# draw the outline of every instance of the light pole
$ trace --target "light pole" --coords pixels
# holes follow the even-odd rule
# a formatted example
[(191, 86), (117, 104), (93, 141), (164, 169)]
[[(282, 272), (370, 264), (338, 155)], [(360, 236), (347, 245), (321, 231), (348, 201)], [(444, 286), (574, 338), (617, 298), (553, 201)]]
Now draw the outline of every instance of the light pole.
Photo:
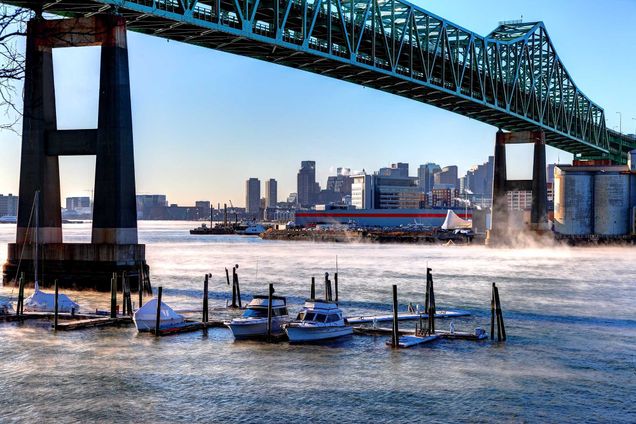
[(620, 112), (616, 112), (619, 116), (619, 131), (622, 135), (622, 113)]

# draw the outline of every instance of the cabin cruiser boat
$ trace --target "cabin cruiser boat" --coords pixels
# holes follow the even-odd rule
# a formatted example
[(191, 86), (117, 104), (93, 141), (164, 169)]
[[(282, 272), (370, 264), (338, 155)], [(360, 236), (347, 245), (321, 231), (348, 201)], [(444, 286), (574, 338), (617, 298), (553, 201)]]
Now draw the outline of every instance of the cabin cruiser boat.
[[(38, 281), (36, 279), (35, 284), (35, 290), (32, 295), (24, 299), (23, 307), (25, 312), (55, 312), (55, 293), (48, 293), (40, 290)], [(80, 308), (79, 304), (71, 300), (67, 295), (59, 293), (58, 296), (58, 312), (63, 313), (75, 313), (79, 312)]]
[[(235, 339), (259, 338), (267, 337), (268, 315), (268, 310), (269, 300), (267, 295), (256, 295), (248, 304), (242, 317), (235, 318), (225, 324), (231, 329)], [(285, 297), (272, 296), (272, 323), (271, 334), (274, 336), (280, 336), (285, 334), (284, 330), (282, 326), (290, 321)]]
[(265, 227), (259, 224), (252, 224), (254, 225), (250, 225), (243, 229), (238, 229), (236, 230), (236, 234), (245, 235), (258, 235), (266, 231)]
[(340, 310), (335, 302), (311, 299), (308, 299), (295, 320), (284, 326), (290, 342), (307, 342), (331, 339), (352, 334), (354, 330), (344, 319)]
[[(133, 320), (138, 331), (143, 332), (154, 331), (156, 326), (157, 314), (157, 299), (153, 298), (136, 311), (133, 316)], [(174, 328), (186, 325), (185, 317), (177, 313), (165, 303), (161, 301), (159, 323), (159, 330), (165, 329)]]

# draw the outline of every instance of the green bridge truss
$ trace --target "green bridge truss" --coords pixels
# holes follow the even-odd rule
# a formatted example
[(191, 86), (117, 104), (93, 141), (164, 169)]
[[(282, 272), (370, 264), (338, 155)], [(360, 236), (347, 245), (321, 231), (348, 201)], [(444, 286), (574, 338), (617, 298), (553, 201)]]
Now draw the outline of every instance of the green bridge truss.
[(547, 144), (584, 158), (608, 158), (620, 163), (626, 163), (626, 153), (636, 147), (636, 139), (606, 129), (604, 110), (581, 92), (562, 63), (543, 23), (512, 22), (501, 25), (486, 37), (480, 36), (412, 4), (398, 0), (52, 0), (0, 0), (6, 3), (33, 8), (42, 7), (45, 12), (67, 16), (85, 16), (113, 11), (126, 17), (130, 30), (255, 58), (367, 86), (449, 110), (508, 131), (544, 130)]

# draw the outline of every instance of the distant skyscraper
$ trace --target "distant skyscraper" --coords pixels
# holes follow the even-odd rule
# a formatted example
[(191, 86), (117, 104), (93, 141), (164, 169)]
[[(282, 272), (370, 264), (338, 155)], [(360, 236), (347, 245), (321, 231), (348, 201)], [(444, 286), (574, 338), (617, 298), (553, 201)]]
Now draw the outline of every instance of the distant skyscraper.
[(434, 187), (438, 185), (451, 185), (455, 188), (458, 188), (458, 167), (453, 165), (445, 167), (438, 171), (434, 175)]
[(66, 200), (66, 209), (69, 210), (75, 210), (81, 208), (90, 208), (90, 197), (67, 197)]
[(277, 198), (277, 181), (274, 179), (270, 179), (266, 181), (265, 186), (266, 208), (272, 208), (276, 207), (278, 201)]
[(494, 156), (489, 156), (488, 162), (477, 166), (475, 166), (468, 171), (465, 177), (465, 184), (461, 193), (467, 193), (467, 189), (471, 194), (480, 195), (487, 197), (491, 197), (493, 180), (494, 160)]
[(399, 162), (393, 164), (389, 167), (380, 168), (377, 175), (382, 176), (396, 177), (407, 178), (409, 175), (409, 163), (404, 163)]
[(260, 180), (256, 178), (251, 178), (246, 181), (246, 213), (253, 215), (258, 215), (260, 210), (260, 201), (261, 197), (260, 188)]
[(302, 161), (300, 169), (297, 176), (297, 194), (298, 204), (302, 207), (310, 207), (315, 205), (315, 200), (317, 193), (316, 188), (317, 185), (315, 175), (315, 161)]
[(418, 186), (422, 192), (427, 193), (431, 192), (434, 184), (434, 173), (442, 169), (439, 165), (434, 163), (426, 163), (428, 164), (421, 165), (418, 169)]

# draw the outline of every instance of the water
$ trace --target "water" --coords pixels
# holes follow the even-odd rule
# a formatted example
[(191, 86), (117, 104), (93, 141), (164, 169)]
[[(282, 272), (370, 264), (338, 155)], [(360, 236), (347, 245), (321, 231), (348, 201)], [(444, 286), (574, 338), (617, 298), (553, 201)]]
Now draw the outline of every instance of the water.
[[(294, 311), (308, 294), (310, 277), (333, 271), (338, 256), (341, 303), (348, 314), (388, 313), (392, 284), (398, 284), (400, 302), (423, 303), (426, 263), (433, 268), (438, 308), (457, 308), (472, 311), (473, 317), (454, 321), (458, 330), (472, 331), (476, 326), (489, 327), (490, 283), (499, 285), (509, 339), (507, 343), (442, 341), (423, 347), (395, 351), (385, 346), (386, 337), (355, 336), (324, 345), (311, 346), (233, 341), (229, 330), (212, 329), (206, 337), (199, 332), (158, 339), (148, 335), (138, 335), (133, 328), (109, 328), (54, 334), (46, 323), (0, 324), (0, 422), (274, 422), (472, 422), (495, 421), (522, 422), (636, 422), (636, 283), (634, 279), (635, 248), (609, 248), (496, 250), (474, 247), (321, 244), (277, 242), (231, 236), (188, 236), (192, 223), (141, 222), (140, 241), (145, 243), (154, 287), (162, 284), (166, 301), (177, 308), (199, 309), (203, 274), (212, 271), (211, 306), (222, 309), (229, 295), (223, 268), (238, 262), (242, 293), (266, 293), (267, 283), (274, 282), (277, 294), (288, 295)], [(108, 308), (108, 295), (70, 293), (88, 308)], [(89, 225), (65, 225), (65, 241), (88, 241)], [(14, 225), (0, 225), (0, 252), (14, 237)], [(1, 288), (0, 297), (16, 296), (15, 288)], [(438, 321), (438, 328), (448, 328), (448, 321)]]

